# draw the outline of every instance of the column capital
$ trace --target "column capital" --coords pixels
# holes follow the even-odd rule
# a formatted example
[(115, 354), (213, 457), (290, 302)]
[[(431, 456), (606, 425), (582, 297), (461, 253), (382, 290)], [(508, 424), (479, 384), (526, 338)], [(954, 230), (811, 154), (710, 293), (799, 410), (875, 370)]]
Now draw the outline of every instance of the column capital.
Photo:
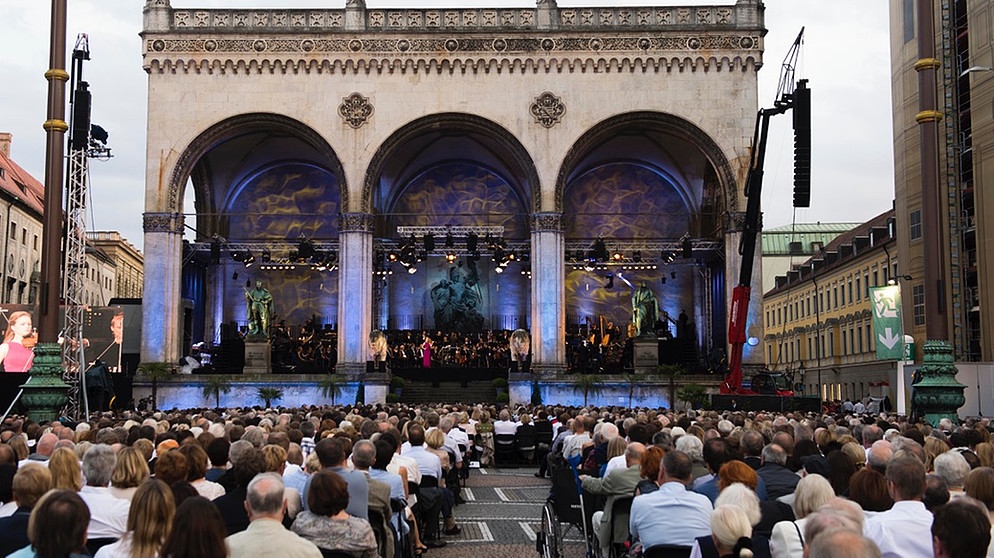
[(177, 213), (149, 213), (147, 212), (143, 214), (143, 231), (147, 233), (152, 232), (162, 232), (178, 234), (182, 235), (184, 230), (184, 215)]
[(373, 215), (366, 213), (343, 213), (341, 216), (341, 222), (340, 231), (344, 233), (350, 232), (373, 233)]
[(541, 213), (535, 213), (531, 215), (531, 228), (533, 232), (564, 232), (564, 226), (562, 213), (556, 212), (543, 212)]
[[(724, 230), (726, 233), (733, 232), (741, 232), (745, 229), (746, 216), (746, 212), (742, 211), (743, 212), (726, 212), (723, 214), (724, 226)], [(762, 220), (760, 217), (760, 224)]]

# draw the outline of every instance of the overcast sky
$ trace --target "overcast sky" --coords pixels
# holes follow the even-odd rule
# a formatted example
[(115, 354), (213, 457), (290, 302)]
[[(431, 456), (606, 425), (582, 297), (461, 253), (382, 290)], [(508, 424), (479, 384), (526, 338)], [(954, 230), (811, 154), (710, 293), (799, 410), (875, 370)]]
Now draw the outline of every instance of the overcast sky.
[[(759, 74), (761, 107), (773, 105), (781, 62), (802, 26), (806, 29), (797, 78), (809, 78), (813, 99), (813, 165), (811, 209), (797, 209), (796, 222), (864, 221), (891, 208), (894, 188), (887, 2), (876, 0), (766, 0), (765, 65)], [(78, 33), (88, 33), (91, 59), (83, 68), (93, 96), (92, 120), (109, 131), (114, 158), (91, 163), (90, 229), (119, 231), (135, 246), (142, 247), (147, 76), (142, 69), (140, 34), (144, 0), (69, 0), (67, 49), (71, 52)], [(12, 159), (43, 182), (47, 83), (43, 75), (48, 66), (49, 48), (50, 2), (36, 0), (28, 2), (0, 1), (0, 83), (4, 84), (0, 107), (0, 130), (13, 133)], [(792, 204), (792, 138), (789, 115), (774, 118), (769, 140), (763, 198), (764, 222), (766, 228), (789, 224), (794, 220)], [(173, 7), (342, 7), (345, 0), (172, 0)], [(433, 0), (429, 1), (367, 0), (367, 7), (534, 6), (534, 1), (478, 0)], [(620, 5), (690, 5), (735, 3), (728, 1), (649, 1), (599, 2), (559, 0), (559, 6)]]

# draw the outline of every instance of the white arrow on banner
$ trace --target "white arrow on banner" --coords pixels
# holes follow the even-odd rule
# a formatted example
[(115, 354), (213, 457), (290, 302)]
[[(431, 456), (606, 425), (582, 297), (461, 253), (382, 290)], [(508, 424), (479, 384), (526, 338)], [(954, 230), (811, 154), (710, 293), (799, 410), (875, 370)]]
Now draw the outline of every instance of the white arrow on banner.
[(885, 328), (885, 333), (877, 336), (878, 338), (889, 350), (894, 348), (895, 345), (900, 341), (902, 341), (902, 336), (898, 334), (893, 333), (892, 328), (887, 327), (889, 328)]

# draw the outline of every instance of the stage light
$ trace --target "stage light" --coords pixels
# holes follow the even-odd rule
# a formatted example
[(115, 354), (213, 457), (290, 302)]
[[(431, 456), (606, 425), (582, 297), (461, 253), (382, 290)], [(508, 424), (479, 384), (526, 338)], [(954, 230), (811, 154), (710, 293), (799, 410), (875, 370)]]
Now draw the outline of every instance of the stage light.
[(632, 260), (637, 263), (642, 261), (641, 251), (634, 251), (632, 256)]
[(454, 251), (448, 251), (446, 255), (446, 259), (449, 264), (452, 264), (456, 262), (457, 256)]
[(592, 247), (590, 255), (590, 259), (598, 261), (603, 261), (608, 259), (609, 255), (603, 238), (598, 238), (594, 243)]
[(519, 260), (523, 263), (531, 261), (530, 260), (530, 252), (528, 251), (523, 251), (520, 255), (520, 256)]
[(612, 259), (616, 261), (621, 261), (624, 257), (622, 253), (620, 252), (614, 252), (612, 256)]
[(387, 254), (387, 258), (389, 262), (396, 262), (398, 259), (398, 253), (392, 250)]
[(450, 248), (454, 247), (454, 240), (453, 236), (451, 232), (447, 232), (446, 236), (445, 245), (446, 248)]
[(466, 241), (467, 250), (472, 253), (477, 251), (478, 245), (478, 236), (475, 232), (471, 232), (467, 234)]
[(255, 259), (256, 258), (252, 255), (251, 251), (247, 251), (246, 254), (244, 261), (244, 266), (249, 267), (254, 263)]
[(424, 235), (423, 240), (424, 247), (426, 252), (430, 252), (434, 251), (435, 247), (434, 235), (429, 232)]
[(417, 268), (413, 265), (408, 268), (408, 273), (412, 275), (416, 273), (417, 272)]
[(498, 265), (497, 267), (496, 265), (495, 272), (498, 274), (502, 274), (504, 270), (504, 269), (502, 266)]
[(313, 245), (310, 240), (305, 237), (306, 236), (301, 235), (301, 239), (298, 245), (298, 258), (302, 260), (308, 260), (312, 258), (315, 254), (315, 249)]

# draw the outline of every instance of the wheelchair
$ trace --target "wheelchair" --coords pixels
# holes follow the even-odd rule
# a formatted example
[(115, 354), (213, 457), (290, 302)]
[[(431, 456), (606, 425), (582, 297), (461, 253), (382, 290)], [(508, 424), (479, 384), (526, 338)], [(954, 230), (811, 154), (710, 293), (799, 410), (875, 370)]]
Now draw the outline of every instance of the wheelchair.
[(542, 558), (564, 558), (564, 537), (572, 530), (582, 534), (585, 547), (585, 556), (589, 558), (594, 557), (597, 547), (592, 530), (591, 521), (593, 510), (586, 504), (583, 494), (578, 485), (575, 471), (569, 462), (560, 456), (550, 457), (549, 468), (552, 480), (552, 492), (542, 510), (541, 529), (536, 538), (536, 550)]

